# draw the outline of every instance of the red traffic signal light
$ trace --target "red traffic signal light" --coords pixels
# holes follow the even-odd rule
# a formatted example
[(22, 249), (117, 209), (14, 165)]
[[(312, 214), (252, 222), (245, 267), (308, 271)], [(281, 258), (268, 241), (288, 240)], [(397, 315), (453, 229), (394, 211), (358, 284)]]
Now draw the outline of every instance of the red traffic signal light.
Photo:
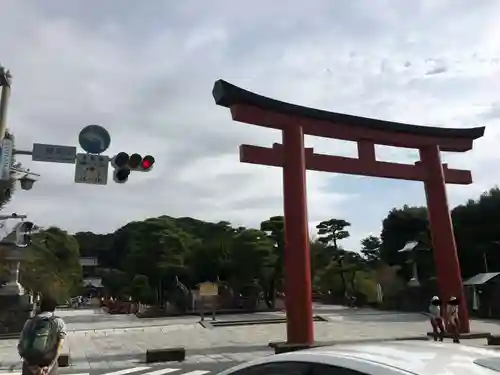
[(151, 169), (155, 161), (154, 157), (150, 155), (146, 155), (142, 160), (141, 165), (142, 170), (147, 171)]

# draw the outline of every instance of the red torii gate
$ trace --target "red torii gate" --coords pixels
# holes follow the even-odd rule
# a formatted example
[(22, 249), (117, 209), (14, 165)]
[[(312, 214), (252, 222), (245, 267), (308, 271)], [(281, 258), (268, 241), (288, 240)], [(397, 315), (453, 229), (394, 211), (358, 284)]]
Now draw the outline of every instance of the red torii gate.
[[(213, 94), (216, 104), (230, 109), (233, 120), (264, 127), (282, 130), (283, 144), (274, 144), (272, 148), (267, 148), (240, 144), (240, 162), (283, 167), (285, 234), (284, 272), (285, 276), (285, 299), (287, 315), (287, 342), (299, 344), (310, 344), (314, 343), (306, 190), (306, 169), (320, 171), (418, 181), (424, 181), (437, 276), (441, 298), (458, 297), (461, 301), (465, 301), (460, 268), (447, 199), (445, 184), (472, 184), (471, 171), (452, 169), (441, 162), (440, 151), (464, 152), (472, 149), (474, 140), (483, 136), (485, 127), (465, 129), (442, 128), (412, 125), (353, 116), (309, 108), (279, 101), (244, 90), (225, 81), (219, 79), (214, 85)], [(357, 142), (358, 148), (358, 158), (335, 156), (314, 153), (313, 148), (304, 148), (304, 134)], [(375, 144), (418, 149), (420, 154), (420, 161), (416, 165), (376, 161)], [(469, 321), (466, 303), (462, 302), (459, 306), (463, 332), (469, 332)]]

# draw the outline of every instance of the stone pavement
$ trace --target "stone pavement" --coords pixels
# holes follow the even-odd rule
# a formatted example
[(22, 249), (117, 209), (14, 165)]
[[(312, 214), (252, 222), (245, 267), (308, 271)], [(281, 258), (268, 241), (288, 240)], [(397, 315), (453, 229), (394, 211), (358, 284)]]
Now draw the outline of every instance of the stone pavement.
[(158, 326), (194, 323), (198, 322), (199, 318), (195, 316), (172, 317), (141, 319), (132, 314), (116, 315), (111, 315), (106, 313), (101, 309), (60, 309), (55, 313), (66, 321), (67, 329), (72, 331), (126, 328)]
[[(141, 320), (133, 326), (128, 319), (136, 319), (131, 317), (122, 317), (110, 320), (102, 321), (86, 326), (93, 329), (81, 330), (80, 323), (71, 323), (71, 316), (67, 316), (69, 333), (65, 345), (64, 352), (69, 354), (74, 364), (80, 370), (85, 370), (96, 366), (114, 368), (120, 363), (126, 362), (131, 364), (144, 357), (145, 350), (180, 346), (186, 348), (188, 360), (196, 363), (233, 361), (245, 360), (271, 353), (266, 344), (276, 341), (286, 341), (286, 324), (276, 324), (206, 328), (198, 324), (196, 318), (188, 318)], [(331, 308), (322, 310), (320, 315), (328, 321), (314, 323), (316, 342), (343, 342), (363, 340), (377, 340), (424, 336), (429, 329), (428, 319), (422, 314), (385, 312), (368, 309)], [(2, 340), (0, 344), (0, 370), (19, 363), (16, 351), (17, 340)], [(500, 334), (499, 322), (474, 320), (471, 324), (471, 330)], [(284, 313), (272, 313), (283, 317)], [(220, 316), (219, 320), (226, 320), (226, 317)], [(103, 326), (110, 327), (105, 329), (97, 328)], [(249, 317), (241, 315), (244, 320)]]

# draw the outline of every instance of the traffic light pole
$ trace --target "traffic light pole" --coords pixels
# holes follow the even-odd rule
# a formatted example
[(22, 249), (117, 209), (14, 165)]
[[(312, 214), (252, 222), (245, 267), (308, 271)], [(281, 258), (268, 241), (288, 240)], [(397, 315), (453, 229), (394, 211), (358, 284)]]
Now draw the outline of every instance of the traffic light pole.
[[(13, 165), (13, 155), (26, 155), (32, 157), (32, 161), (76, 164), (75, 173), (75, 182), (102, 185), (107, 185), (108, 165), (110, 157), (102, 154), (109, 146), (111, 138), (106, 129), (98, 125), (88, 125), (79, 133), (79, 144), (88, 154), (77, 154), (77, 148), (73, 146), (42, 144), (35, 143), (32, 150), (20, 150), (13, 149), (13, 140), (5, 140), (7, 125), (7, 115), (11, 90), (12, 74), (0, 64), (0, 86), (1, 90), (0, 101), (0, 181), (21, 180), (21, 187), (25, 190), (30, 190), (36, 180), (28, 176), (40, 176), (28, 170), (21, 169), (19, 165)], [(114, 180), (119, 183), (125, 183), (131, 171), (150, 172), (155, 161), (153, 156), (147, 155), (143, 158), (138, 154), (129, 155), (122, 152), (115, 156), (113, 160), (121, 155), (122, 159), (126, 159), (121, 167), (115, 165)], [(17, 179), (11, 173), (23, 173), (23, 178)]]
[(7, 125), (7, 112), (8, 108), (11, 89), (11, 84), (12, 78), (11, 73), (2, 66), (0, 66), (0, 85), (2, 88), (0, 100), (0, 142), (4, 139), (6, 131)]

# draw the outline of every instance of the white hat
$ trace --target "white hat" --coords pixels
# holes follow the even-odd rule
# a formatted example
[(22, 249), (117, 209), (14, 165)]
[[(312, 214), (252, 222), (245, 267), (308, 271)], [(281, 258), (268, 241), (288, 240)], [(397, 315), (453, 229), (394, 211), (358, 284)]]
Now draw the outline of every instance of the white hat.
[(431, 301), (435, 301), (439, 300), (439, 297), (437, 296), (433, 296), (431, 300)]

